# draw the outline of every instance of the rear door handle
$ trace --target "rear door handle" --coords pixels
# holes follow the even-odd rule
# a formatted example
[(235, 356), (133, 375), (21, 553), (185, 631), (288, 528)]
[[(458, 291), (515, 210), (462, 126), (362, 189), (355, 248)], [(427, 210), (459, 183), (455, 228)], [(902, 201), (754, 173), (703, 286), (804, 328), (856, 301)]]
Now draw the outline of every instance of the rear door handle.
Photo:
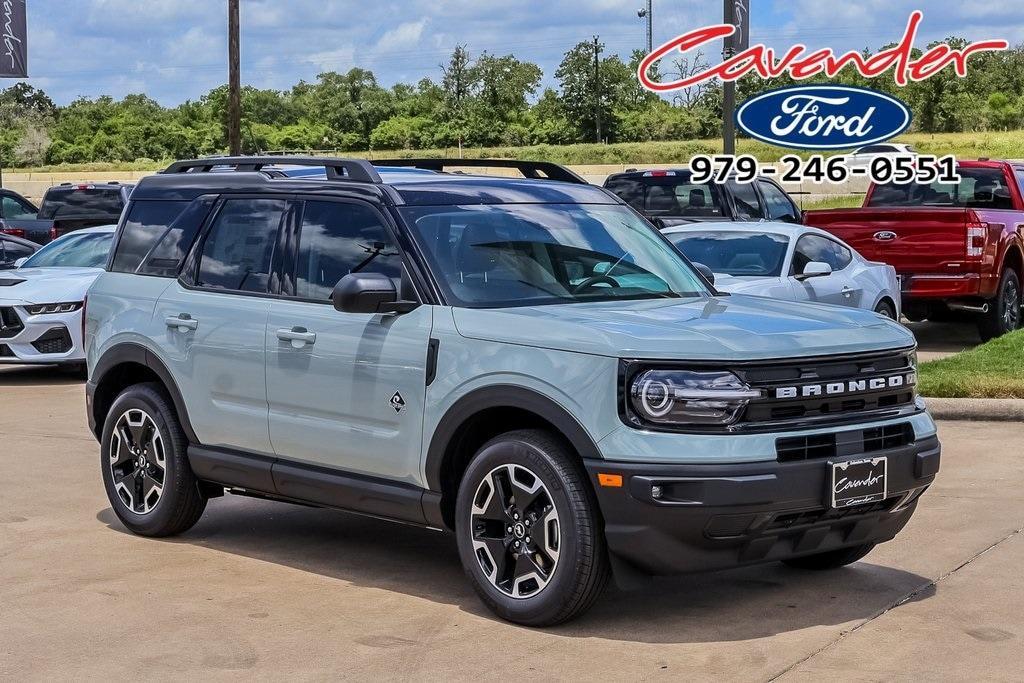
[(198, 327), (199, 321), (192, 318), (188, 313), (183, 313), (176, 316), (169, 316), (165, 318), (165, 323), (168, 328), (173, 328), (182, 333), (186, 333), (190, 331), (195, 331)]
[(292, 342), (293, 346), (300, 347), (304, 344), (314, 344), (316, 340), (316, 333), (308, 331), (305, 327), (297, 326), (289, 329), (285, 328), (279, 329), (275, 332), (279, 340)]

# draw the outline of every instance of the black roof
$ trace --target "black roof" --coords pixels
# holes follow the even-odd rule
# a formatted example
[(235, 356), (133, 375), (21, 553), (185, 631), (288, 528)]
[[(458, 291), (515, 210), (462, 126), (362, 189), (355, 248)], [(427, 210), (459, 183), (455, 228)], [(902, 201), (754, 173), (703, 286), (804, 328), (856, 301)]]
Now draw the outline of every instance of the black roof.
[[(266, 192), (361, 196), (393, 204), (428, 205), (523, 203), (584, 203), (617, 204), (621, 201), (599, 187), (591, 185), (570, 170), (547, 162), (500, 160), (467, 160), (447, 159), (370, 161), (355, 159), (302, 157), (224, 157), (174, 163), (161, 173), (140, 179), (132, 199), (191, 199), (209, 193), (257, 193)], [(474, 175), (443, 170), (463, 167), (485, 167), (516, 168), (526, 177), (520, 178)], [(325, 173), (317, 177), (288, 175), (284, 168), (289, 166), (322, 167)], [(416, 167), (423, 172), (410, 172)]]

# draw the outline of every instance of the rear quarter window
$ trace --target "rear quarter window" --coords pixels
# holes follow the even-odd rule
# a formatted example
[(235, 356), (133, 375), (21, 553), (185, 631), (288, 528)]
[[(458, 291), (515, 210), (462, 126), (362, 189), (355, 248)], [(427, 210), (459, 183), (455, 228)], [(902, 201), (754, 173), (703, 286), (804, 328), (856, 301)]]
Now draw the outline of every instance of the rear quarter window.
[[(133, 273), (139, 271), (144, 259), (154, 250), (158, 241), (177, 244), (180, 240), (180, 233), (176, 236), (170, 231), (170, 227), (189, 205), (188, 201), (139, 200), (131, 204), (120, 233), (110, 267), (111, 272), (126, 272)], [(149, 272), (144, 274), (172, 276), (165, 264), (158, 263), (155, 272)]]

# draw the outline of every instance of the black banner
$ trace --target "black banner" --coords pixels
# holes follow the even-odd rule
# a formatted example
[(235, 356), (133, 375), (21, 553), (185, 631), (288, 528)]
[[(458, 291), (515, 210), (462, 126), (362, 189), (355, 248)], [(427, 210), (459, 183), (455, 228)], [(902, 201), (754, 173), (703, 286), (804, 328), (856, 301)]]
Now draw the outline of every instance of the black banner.
[(735, 54), (748, 48), (750, 32), (749, 21), (749, 0), (724, 0), (725, 19), (724, 23), (736, 26), (736, 32), (731, 36), (725, 39), (725, 49), (727, 53)]
[(28, 77), (27, 62), (27, 37), (26, 0), (1, 0), (0, 5), (0, 29), (3, 41), (0, 45), (0, 78), (24, 78)]

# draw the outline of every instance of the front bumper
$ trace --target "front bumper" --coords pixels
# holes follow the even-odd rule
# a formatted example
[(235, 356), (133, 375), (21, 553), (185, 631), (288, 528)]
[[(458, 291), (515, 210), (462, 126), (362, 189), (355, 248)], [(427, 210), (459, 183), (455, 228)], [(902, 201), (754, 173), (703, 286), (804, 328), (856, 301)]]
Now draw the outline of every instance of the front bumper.
[(81, 310), (62, 314), (29, 315), (24, 306), (0, 301), (0, 313), (3, 323), (0, 327), (0, 363), (30, 364), (75, 363), (82, 362), (85, 358), (81, 336)]
[[(648, 574), (673, 574), (718, 569), (784, 559), (869, 543), (879, 543), (892, 539), (912, 517), (919, 495), (931, 484), (939, 467), (940, 445), (936, 436), (928, 436), (902, 447), (865, 454), (791, 462), (766, 462), (726, 465), (679, 465), (611, 462), (592, 458), (584, 462), (595, 488), (605, 525), (608, 546), (615, 559)], [(830, 510), (826, 501), (829, 463), (878, 456), (888, 457), (888, 496), (885, 501), (842, 510)], [(622, 475), (622, 487), (599, 486), (597, 473)], [(662, 487), (662, 497), (656, 501), (651, 492), (653, 484)]]

